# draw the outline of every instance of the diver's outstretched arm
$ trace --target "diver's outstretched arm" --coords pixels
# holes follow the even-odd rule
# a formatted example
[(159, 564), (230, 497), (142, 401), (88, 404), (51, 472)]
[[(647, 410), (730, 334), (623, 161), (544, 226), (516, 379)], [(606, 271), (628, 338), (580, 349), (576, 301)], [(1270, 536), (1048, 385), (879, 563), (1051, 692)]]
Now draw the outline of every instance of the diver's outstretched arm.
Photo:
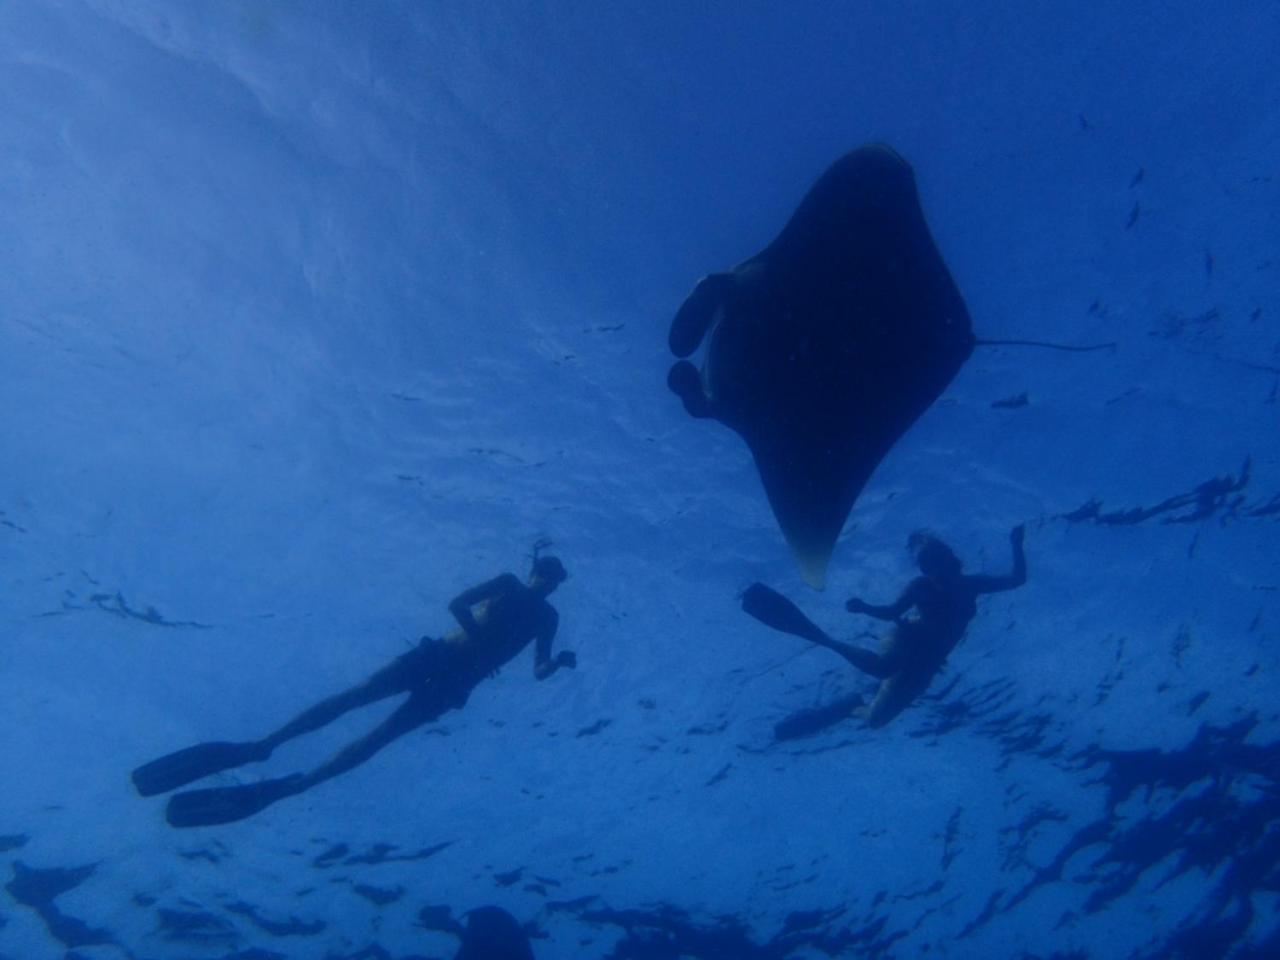
[(536, 680), (545, 680), (561, 668), (575, 668), (577, 662), (574, 652), (561, 650), (553, 659), (551, 655), (551, 645), (558, 627), (559, 617), (557, 612), (548, 605), (546, 618), (536, 637), (534, 664), (534, 675)]
[(535, 663), (534, 673), (537, 680), (545, 680), (559, 669), (571, 669), (576, 668), (577, 662), (576, 654), (572, 651), (562, 650), (554, 658), (550, 658), (545, 661)]
[(1010, 532), (1010, 539), (1013, 555), (1013, 571), (1006, 577), (980, 575), (965, 577), (966, 583), (975, 594), (981, 594), (1005, 591), (1021, 587), (1026, 581), (1026, 562), (1024, 549), (1025, 525), (1019, 524)]
[(918, 588), (919, 578), (911, 582), (898, 599), (889, 605), (877, 605), (869, 604), (857, 597), (850, 598), (846, 604), (846, 610), (852, 613), (859, 613), (887, 621), (895, 621), (904, 615), (916, 602), (916, 592)]

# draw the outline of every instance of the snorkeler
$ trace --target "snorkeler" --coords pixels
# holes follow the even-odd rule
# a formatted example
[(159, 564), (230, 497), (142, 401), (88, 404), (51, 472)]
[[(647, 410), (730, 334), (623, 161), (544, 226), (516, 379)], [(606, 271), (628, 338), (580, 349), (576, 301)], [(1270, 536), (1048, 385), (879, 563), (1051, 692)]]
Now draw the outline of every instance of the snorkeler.
[(551, 645), (558, 626), (558, 614), (546, 599), (568, 575), (559, 558), (535, 554), (527, 585), (509, 572), (463, 592), (448, 605), (461, 629), (439, 640), (427, 638), (359, 685), (322, 701), (262, 740), (240, 743), (210, 742), (183, 749), (135, 769), (131, 779), (144, 797), (168, 791), (211, 774), (251, 762), (266, 760), (281, 743), (320, 728), (349, 711), (398, 694), (409, 694), (399, 708), (383, 723), (310, 772), (243, 785), (188, 791), (171, 796), (165, 816), (175, 828), (208, 825), (242, 820), (285, 797), (294, 795), (358, 766), (399, 737), (465, 704), (471, 691), (484, 677), (493, 675), (535, 639), (534, 677), (543, 681), (560, 668), (576, 667), (576, 655), (566, 650), (551, 657)]
[[(961, 562), (947, 545), (929, 533), (915, 532), (907, 542), (922, 575), (913, 580), (894, 603), (874, 606), (856, 597), (849, 599), (845, 609), (895, 623), (880, 654), (832, 639), (803, 614), (791, 601), (761, 583), (752, 584), (742, 596), (743, 610), (765, 624), (833, 650), (862, 671), (882, 680), (870, 706), (861, 711), (871, 727), (884, 726), (924, 691), (958, 643), (976, 612), (976, 596), (1013, 589), (1025, 584), (1024, 526), (1019, 525), (1010, 532), (1014, 568), (1008, 576), (964, 575)], [(916, 617), (905, 617), (914, 608)]]

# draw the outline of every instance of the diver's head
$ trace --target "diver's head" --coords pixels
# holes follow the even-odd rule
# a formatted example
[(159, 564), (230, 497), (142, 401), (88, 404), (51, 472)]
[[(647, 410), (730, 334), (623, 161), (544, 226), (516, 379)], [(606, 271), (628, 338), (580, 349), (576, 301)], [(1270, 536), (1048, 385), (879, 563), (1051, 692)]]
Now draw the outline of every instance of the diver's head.
[(541, 555), (534, 558), (529, 577), (529, 585), (535, 588), (541, 587), (548, 594), (567, 578), (567, 572), (559, 559), (552, 555)]
[(961, 575), (962, 563), (951, 548), (934, 535), (926, 531), (914, 531), (908, 539), (908, 549), (912, 554), (919, 568), (926, 576), (947, 579)]

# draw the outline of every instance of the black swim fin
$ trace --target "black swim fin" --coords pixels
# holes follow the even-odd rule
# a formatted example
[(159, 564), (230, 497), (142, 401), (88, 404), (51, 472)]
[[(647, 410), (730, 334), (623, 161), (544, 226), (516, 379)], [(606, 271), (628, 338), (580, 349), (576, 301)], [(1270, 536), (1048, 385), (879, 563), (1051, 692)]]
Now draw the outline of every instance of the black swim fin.
[(271, 752), (257, 743), (208, 742), (180, 750), (143, 765), (133, 771), (132, 780), (141, 796), (149, 796), (169, 791), (206, 776), (247, 763), (266, 759)]
[(775, 724), (774, 733), (777, 740), (794, 739), (811, 735), (848, 718), (864, 702), (860, 693), (853, 693), (827, 704), (794, 713)]
[(834, 641), (820, 628), (805, 616), (795, 604), (784, 596), (761, 583), (753, 583), (742, 595), (742, 607), (745, 612), (766, 625), (780, 631), (785, 632), (824, 646), (831, 645)]
[(281, 799), (304, 790), (305, 777), (299, 773), (282, 778), (265, 780), (256, 783), (227, 787), (196, 790), (176, 794), (169, 799), (166, 810), (166, 819), (172, 827), (183, 828), (224, 824), (245, 819)]

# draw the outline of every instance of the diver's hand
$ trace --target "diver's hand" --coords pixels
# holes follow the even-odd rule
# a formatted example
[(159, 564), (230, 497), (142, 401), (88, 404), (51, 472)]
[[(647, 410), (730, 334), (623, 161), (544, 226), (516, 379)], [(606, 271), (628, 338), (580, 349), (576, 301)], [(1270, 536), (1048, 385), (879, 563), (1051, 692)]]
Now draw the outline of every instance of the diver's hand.
[(563, 668), (576, 668), (577, 662), (576, 654), (570, 651), (560, 651), (555, 658), (555, 666)]
[(866, 613), (868, 609), (868, 605), (862, 600), (856, 597), (852, 597), (845, 603), (846, 610), (852, 613)]
[(1010, 534), (1011, 543), (1016, 547), (1021, 547), (1025, 537), (1025, 524), (1019, 524), (1013, 528)]

